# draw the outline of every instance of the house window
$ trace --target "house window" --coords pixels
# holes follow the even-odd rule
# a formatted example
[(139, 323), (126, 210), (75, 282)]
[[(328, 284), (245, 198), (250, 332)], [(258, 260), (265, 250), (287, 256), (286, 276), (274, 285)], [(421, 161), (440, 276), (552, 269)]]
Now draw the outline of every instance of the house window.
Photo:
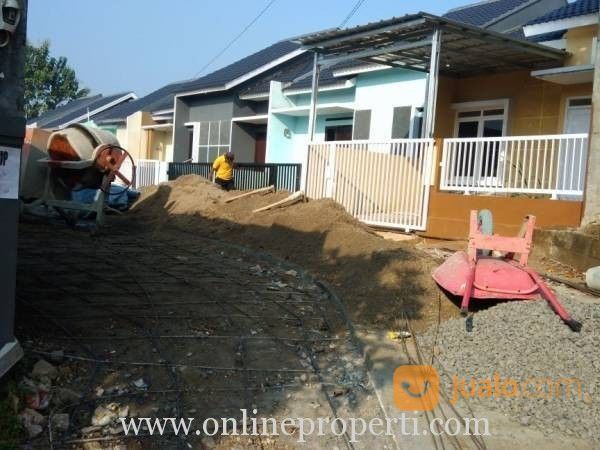
[(578, 98), (573, 98), (569, 99), (568, 103), (568, 107), (571, 108), (572, 107), (591, 106), (592, 102), (591, 101), (591, 97), (580, 97)]
[[(455, 137), (468, 139), (473, 138), (490, 138), (504, 136), (506, 131), (508, 107), (508, 100), (491, 101), (456, 104), (452, 106), (457, 109), (455, 129)], [(472, 145), (465, 147), (465, 154), (461, 161), (456, 161), (453, 170), (455, 177), (475, 177), (487, 182), (491, 178), (497, 178), (500, 153), (500, 142), (474, 141)]]
[(399, 107), (393, 107), (392, 132), (392, 139), (404, 139), (410, 137), (411, 126), (412, 106), (403, 106)]
[(422, 130), (423, 107), (405, 106), (393, 107), (392, 131), (391, 134), (392, 139), (420, 138)]
[(352, 138), (355, 140), (364, 140), (369, 139), (370, 133), (371, 114), (371, 110), (356, 110), (354, 114), (354, 121), (353, 134)]
[(220, 155), (226, 153), (230, 148), (230, 138), (231, 122), (227, 120), (221, 120), (217, 121), (207, 121), (198, 123), (198, 153), (197, 162), (212, 162)]
[(496, 101), (472, 102), (453, 104), (453, 108), (457, 110), (456, 116), (455, 137), (463, 138), (480, 137), (496, 137), (505, 135), (507, 121), (508, 105), (508, 100), (500, 100)]

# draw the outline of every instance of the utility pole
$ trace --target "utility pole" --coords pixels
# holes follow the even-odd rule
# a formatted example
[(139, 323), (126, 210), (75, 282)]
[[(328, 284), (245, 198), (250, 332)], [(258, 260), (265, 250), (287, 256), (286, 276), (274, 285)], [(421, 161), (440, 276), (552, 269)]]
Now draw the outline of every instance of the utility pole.
[(19, 210), (19, 192), (21, 152), (25, 130), (24, 103), (24, 69), (25, 59), (27, 0), (0, 0), (0, 378), (20, 359), (23, 353), (14, 335), (14, 318), (17, 258), (17, 233)]
[[(592, 108), (590, 134), (590, 139), (588, 151), (587, 171), (586, 178), (584, 198), (584, 216), (582, 222), (582, 227), (594, 221), (600, 221), (600, 52), (600, 41), (596, 41), (596, 46), (594, 68), (594, 75), (592, 101)], [(599, 31), (600, 29), (600, 14), (599, 16)]]

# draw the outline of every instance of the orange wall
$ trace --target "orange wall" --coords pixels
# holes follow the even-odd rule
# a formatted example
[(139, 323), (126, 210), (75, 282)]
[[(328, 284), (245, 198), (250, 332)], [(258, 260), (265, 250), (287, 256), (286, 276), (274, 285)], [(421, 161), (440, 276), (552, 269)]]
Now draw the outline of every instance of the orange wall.
[(590, 25), (588, 26), (571, 29), (565, 34), (566, 44), (566, 50), (572, 55), (566, 60), (566, 65), (584, 65), (592, 63), (591, 59), (593, 42), (593, 37), (596, 37), (598, 33), (598, 25)]
[[(503, 99), (509, 99), (507, 131), (508, 136), (551, 134), (560, 134), (564, 132), (564, 118), (568, 97), (592, 96), (592, 83), (560, 85), (531, 77), (528, 70), (507, 73), (460, 78), (439, 77), (435, 132), (437, 138), (454, 137), (456, 110), (450, 106), (455, 103)], [(523, 197), (466, 195), (439, 191), (439, 164), (436, 164), (436, 181), (430, 192), (430, 198), (427, 231), (422, 234), (433, 237), (452, 239), (465, 239), (468, 233), (468, 219), (470, 210), (488, 208), (494, 213), (495, 232), (510, 235), (517, 234), (524, 215), (533, 214), (537, 219), (537, 228), (579, 227), (582, 214), (582, 202), (553, 200), (545, 198), (529, 198)], [(593, 37), (598, 35), (598, 25), (570, 29), (565, 36), (570, 57), (565, 61), (565, 65), (590, 64)], [(438, 160), (441, 155), (441, 142), (437, 140)]]
[[(459, 193), (443, 192), (439, 190), (440, 180), (440, 173), (441, 151), (438, 150), (434, 170), (434, 183), (431, 187), (429, 197), (429, 207), (426, 231), (420, 234), (424, 236), (445, 239), (467, 239), (469, 227), (468, 219), (471, 210), (488, 209), (492, 212), (494, 219), (494, 233), (506, 235), (516, 235), (519, 230), (524, 217), (530, 214), (536, 216), (536, 229), (546, 229), (570, 227), (579, 227), (583, 211), (583, 202), (577, 201), (553, 200), (546, 198), (534, 198), (503, 196), (466, 195)], [(441, 149), (442, 140), (438, 139), (436, 143), (436, 148)]]
[(536, 216), (536, 228), (546, 228), (579, 227), (582, 210), (582, 202), (527, 198), (467, 195), (437, 192), (431, 190), (427, 230), (422, 234), (431, 237), (450, 239), (465, 239), (468, 234), (469, 225), (468, 221), (470, 209), (488, 209), (492, 211), (494, 219), (494, 232), (507, 235), (516, 235), (525, 216), (531, 214)]
[(524, 135), (559, 134), (563, 132), (564, 114), (567, 97), (591, 95), (592, 91), (592, 84), (561, 85), (544, 81), (531, 77), (528, 70), (503, 74), (490, 75), (456, 79), (441, 77), (439, 83), (435, 137), (453, 137), (454, 133), (455, 110), (450, 107), (452, 103), (500, 99), (509, 98), (508, 124), (507, 135)]

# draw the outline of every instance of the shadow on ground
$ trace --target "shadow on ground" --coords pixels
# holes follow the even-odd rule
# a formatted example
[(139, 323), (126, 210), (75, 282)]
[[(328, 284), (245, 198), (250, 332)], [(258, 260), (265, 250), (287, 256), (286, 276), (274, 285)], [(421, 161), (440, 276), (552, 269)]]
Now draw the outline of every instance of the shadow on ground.
[[(352, 219), (332, 202), (309, 202), (278, 211), (252, 214), (252, 209), (282, 197), (283, 193), (224, 204), (219, 199), (201, 200), (202, 208), (191, 206), (186, 214), (172, 197), (171, 186), (165, 184), (141, 200), (134, 210), (122, 217), (114, 217), (94, 236), (57, 226), (23, 224), (21, 228), (18, 283), (17, 332), (27, 351), (26, 366), (58, 349), (65, 354), (56, 363), (59, 372), (49, 382), (52, 386), (51, 414), (68, 413), (72, 422), (68, 431), (54, 434), (54, 448), (74, 447), (97, 448), (125, 440), (113, 419), (111, 425), (88, 429), (99, 408), (126, 407), (129, 417), (229, 417), (239, 419), (241, 409), (257, 409), (261, 417), (384, 417), (365, 367), (360, 343), (355, 340), (348, 318), (361, 330), (403, 330), (407, 317), (418, 331), (456, 313), (456, 306), (442, 298), (429, 275), (436, 264), (408, 244), (383, 240)], [(127, 448), (186, 448), (187, 444), (212, 446), (197, 435), (184, 439), (172, 436), (126, 439)], [(291, 437), (269, 438), (222, 438), (219, 447), (287, 448), (297, 446), (297, 428)], [(314, 448), (344, 447), (347, 437), (330, 435), (311, 442)], [(371, 436), (354, 448), (381, 448), (392, 443)], [(313, 281), (313, 276), (331, 286), (334, 295)], [(35, 443), (42, 446), (49, 444), (46, 432)]]

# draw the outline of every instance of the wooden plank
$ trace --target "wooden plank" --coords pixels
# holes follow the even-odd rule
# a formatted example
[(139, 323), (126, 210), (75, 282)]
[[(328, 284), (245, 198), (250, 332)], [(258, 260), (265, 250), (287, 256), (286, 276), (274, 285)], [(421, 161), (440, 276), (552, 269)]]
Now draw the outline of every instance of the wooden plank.
[(273, 192), (274, 190), (274, 185), (270, 185), (270, 186), (263, 188), (257, 189), (232, 197), (228, 198), (223, 202), (228, 203), (229, 203), (235, 200), (247, 197), (255, 194)]
[(279, 207), (283, 207), (288, 206), (297, 202), (305, 200), (305, 196), (303, 191), (297, 191), (284, 199), (257, 209), (253, 210), (253, 213), (257, 213)]

